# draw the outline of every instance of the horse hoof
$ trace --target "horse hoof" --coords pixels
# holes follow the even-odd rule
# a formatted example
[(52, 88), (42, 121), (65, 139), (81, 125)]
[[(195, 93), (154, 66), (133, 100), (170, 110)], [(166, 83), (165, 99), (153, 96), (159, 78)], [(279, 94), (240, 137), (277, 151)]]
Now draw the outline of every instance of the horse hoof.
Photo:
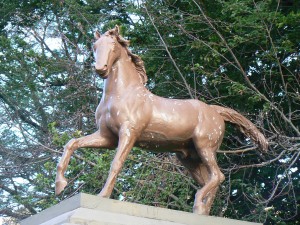
[(67, 185), (67, 181), (65, 180), (59, 180), (55, 182), (55, 194), (58, 195), (62, 192)]
[(204, 203), (200, 203), (202, 204), (193, 207), (193, 213), (195, 213), (201, 215), (209, 215), (209, 213), (205, 204)]
[(104, 198), (108, 198), (111, 196), (102, 190), (97, 196), (100, 197)]

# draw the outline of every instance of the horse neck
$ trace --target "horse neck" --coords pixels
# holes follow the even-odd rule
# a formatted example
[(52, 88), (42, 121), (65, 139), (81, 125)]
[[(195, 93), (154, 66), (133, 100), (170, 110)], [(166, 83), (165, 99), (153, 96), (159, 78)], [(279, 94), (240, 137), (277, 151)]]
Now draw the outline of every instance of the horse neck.
[(144, 85), (141, 83), (141, 79), (140, 76), (137, 71), (134, 64), (131, 59), (131, 57), (129, 57), (125, 51), (123, 52), (122, 52), (121, 56), (114, 64), (110, 73), (105, 81), (104, 92), (105, 90), (105, 95), (108, 96), (115, 94), (121, 94), (125, 92), (126, 91), (127, 93), (129, 88), (130, 89), (134, 88), (134, 86), (142, 86), (144, 89)]

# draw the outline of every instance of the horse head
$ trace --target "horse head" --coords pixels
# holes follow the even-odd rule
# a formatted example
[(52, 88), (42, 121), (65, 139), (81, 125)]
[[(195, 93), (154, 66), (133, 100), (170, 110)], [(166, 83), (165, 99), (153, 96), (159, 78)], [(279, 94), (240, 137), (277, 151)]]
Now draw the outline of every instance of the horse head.
[(96, 41), (94, 44), (93, 48), (95, 59), (95, 68), (97, 73), (103, 78), (107, 78), (111, 70), (113, 65), (120, 56), (122, 47), (120, 43), (119, 27), (117, 25), (115, 28), (108, 31), (105, 34), (101, 35), (97, 30), (94, 35)]

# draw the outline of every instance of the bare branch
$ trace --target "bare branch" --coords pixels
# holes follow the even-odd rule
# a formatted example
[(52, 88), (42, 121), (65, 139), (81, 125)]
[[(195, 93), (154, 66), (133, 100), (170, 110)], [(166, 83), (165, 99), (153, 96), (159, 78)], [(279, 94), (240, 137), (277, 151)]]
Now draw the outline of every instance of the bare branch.
[(148, 16), (149, 17), (151, 22), (155, 29), (163, 45), (164, 46), (167, 53), (174, 66), (181, 77), (188, 92), (190, 97), (193, 98), (197, 97), (195, 95), (194, 97), (191, 91), (190, 87), (187, 82), (185, 78), (181, 72), (175, 61), (172, 56), (168, 48), (168, 47), (160, 33), (156, 25), (155, 24), (153, 19), (149, 13), (147, 7), (145, 6), (146, 11)]

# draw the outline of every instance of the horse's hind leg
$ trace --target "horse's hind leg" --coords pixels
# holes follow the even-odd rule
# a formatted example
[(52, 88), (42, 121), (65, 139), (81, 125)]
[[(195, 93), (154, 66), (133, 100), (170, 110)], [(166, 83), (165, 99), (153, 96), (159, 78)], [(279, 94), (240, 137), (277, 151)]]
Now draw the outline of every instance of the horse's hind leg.
[(63, 191), (67, 184), (67, 180), (64, 176), (64, 174), (66, 170), (70, 160), (70, 158), (74, 151), (79, 148), (84, 147), (104, 147), (109, 148), (113, 147), (113, 144), (111, 139), (101, 136), (100, 132), (98, 131), (94, 133), (80, 138), (70, 140), (70, 141), (65, 145), (63, 154), (57, 167), (57, 170), (55, 182), (55, 191), (56, 195), (60, 194)]
[[(200, 158), (194, 159), (188, 156), (184, 157), (182, 154), (177, 154), (177, 157), (182, 164), (186, 168), (187, 168), (193, 178), (196, 182), (202, 186), (203, 186), (208, 182), (209, 178), (209, 174), (207, 169), (205, 165), (202, 163)], [(195, 201), (194, 209), (193, 210), (195, 213), (208, 215), (209, 213), (215, 198), (218, 188), (215, 188), (215, 189), (209, 192), (205, 200), (204, 198), (205, 203), (205, 207), (203, 208), (201, 212), (199, 212), (199, 208), (197, 204), (196, 205), (197, 201)]]
[(208, 179), (204, 186), (199, 190), (197, 192), (195, 197), (195, 201), (193, 211), (198, 214), (208, 214), (206, 213), (210, 211), (210, 206), (211, 206), (213, 202), (214, 201), (210, 199), (214, 199), (219, 185), (223, 182), (225, 178), (223, 174), (220, 170), (216, 160), (216, 150), (218, 149), (218, 145), (217, 145), (213, 147), (198, 147), (202, 145), (196, 141), (195, 140), (195, 145), (198, 153), (204, 166), (206, 167), (208, 176)]

